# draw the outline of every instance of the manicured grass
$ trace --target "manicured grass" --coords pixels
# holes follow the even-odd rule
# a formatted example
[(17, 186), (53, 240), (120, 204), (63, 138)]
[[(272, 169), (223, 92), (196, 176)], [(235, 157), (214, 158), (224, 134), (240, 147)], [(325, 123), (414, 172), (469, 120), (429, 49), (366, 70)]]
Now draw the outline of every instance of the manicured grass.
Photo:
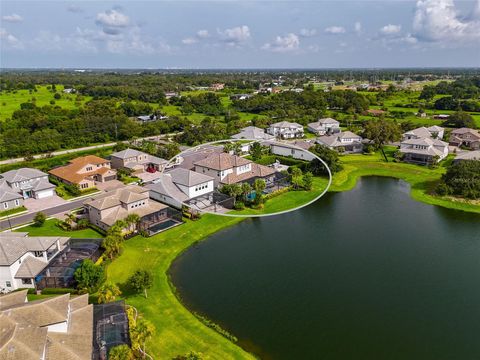
[(110, 264), (107, 270), (108, 280), (118, 284), (122, 288), (127, 279), (138, 269), (150, 269), (154, 275), (153, 287), (149, 290), (147, 300), (141, 295), (124, 293), (127, 302), (135, 307), (148, 319), (155, 324), (156, 332), (154, 337), (147, 345), (147, 351), (156, 359), (170, 359), (178, 355), (187, 353), (191, 351), (201, 352), (206, 359), (251, 359), (255, 358), (212, 329), (207, 327), (184, 307), (173, 293), (169, 283), (167, 272), (173, 260), (186, 249), (193, 244), (224, 228), (238, 223), (242, 219), (234, 218), (226, 218), (213, 215), (206, 215), (194, 222), (188, 221), (184, 224), (152, 237), (146, 238), (138, 236), (124, 242), (123, 254)]
[(24, 205), (19, 207), (3, 211), (0, 211), (0, 219), (1, 217), (10, 216), (27, 210)]
[[(30, 94), (29, 90), (4, 91), (0, 92), (0, 121), (10, 118), (14, 111), (19, 110), (22, 103), (29, 102), (34, 98), (36, 99), (36, 105), (40, 107), (46, 105), (51, 105), (49, 101), (54, 100), (55, 102), (54, 106), (59, 106), (66, 109), (75, 109), (79, 107), (76, 105), (77, 94), (67, 94), (63, 93), (64, 85), (56, 85), (57, 92), (61, 95), (61, 99), (54, 99), (54, 94), (48, 90), (46, 86), (37, 85), (37, 91), (33, 91)], [(83, 104), (91, 99), (91, 97), (85, 96), (81, 96), (80, 104)]]
[(95, 230), (88, 228), (80, 230), (66, 231), (57, 226), (56, 225), (57, 219), (49, 219), (40, 227), (36, 227), (32, 225), (20, 228), (14, 231), (23, 232), (28, 232), (30, 236), (65, 236), (75, 238), (102, 238), (103, 236)]
[(313, 180), (313, 186), (311, 191), (300, 190), (296, 191), (292, 190), (281, 194), (266, 201), (263, 209), (256, 209), (246, 208), (240, 211), (232, 211), (231, 214), (270, 214), (292, 209), (298, 207), (311, 201), (324, 191), (328, 183), (328, 179), (326, 178), (315, 177)]

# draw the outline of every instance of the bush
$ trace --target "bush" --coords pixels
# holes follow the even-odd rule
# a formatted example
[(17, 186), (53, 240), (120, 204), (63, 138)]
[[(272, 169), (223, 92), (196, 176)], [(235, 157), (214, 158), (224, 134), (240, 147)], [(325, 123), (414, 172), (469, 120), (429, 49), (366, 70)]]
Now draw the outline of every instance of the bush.
[(243, 202), (239, 201), (238, 200), (235, 204), (234, 209), (237, 210), (243, 210), (245, 208), (245, 204)]
[(46, 215), (42, 212), (37, 212), (34, 218), (34, 224), (32, 224), (36, 227), (42, 227), (46, 220)]

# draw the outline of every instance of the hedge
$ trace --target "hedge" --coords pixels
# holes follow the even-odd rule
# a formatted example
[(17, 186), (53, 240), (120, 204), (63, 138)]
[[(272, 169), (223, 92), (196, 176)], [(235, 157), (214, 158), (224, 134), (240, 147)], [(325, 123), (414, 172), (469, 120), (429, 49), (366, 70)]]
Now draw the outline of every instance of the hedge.
[(41, 292), (41, 293), (46, 295), (49, 294), (65, 294), (69, 293), (76, 294), (77, 292), (78, 291), (72, 288), (44, 288)]

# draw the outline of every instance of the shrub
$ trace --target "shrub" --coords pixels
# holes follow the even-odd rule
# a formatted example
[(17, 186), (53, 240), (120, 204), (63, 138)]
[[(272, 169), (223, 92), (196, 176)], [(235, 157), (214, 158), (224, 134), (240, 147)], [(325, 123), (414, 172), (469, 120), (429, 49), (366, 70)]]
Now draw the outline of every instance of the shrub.
[(42, 212), (37, 212), (34, 218), (34, 224), (32, 224), (36, 227), (42, 227), (46, 220), (46, 215)]
[(71, 288), (45, 288), (40, 292), (45, 295), (50, 294), (68, 294), (66, 293), (76, 294), (77, 292), (75, 289)]
[(234, 208), (236, 209), (234, 210), (243, 210), (245, 208), (245, 204), (241, 201), (237, 201), (235, 204)]

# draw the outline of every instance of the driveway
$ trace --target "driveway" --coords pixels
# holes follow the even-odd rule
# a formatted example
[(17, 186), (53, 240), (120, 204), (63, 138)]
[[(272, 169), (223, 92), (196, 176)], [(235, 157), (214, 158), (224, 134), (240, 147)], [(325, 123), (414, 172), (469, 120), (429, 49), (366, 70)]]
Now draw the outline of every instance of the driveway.
[(46, 198), (40, 199), (29, 198), (24, 201), (24, 206), (28, 209), (29, 213), (35, 213), (42, 210), (66, 204), (68, 202), (55, 194), (55, 195)]

